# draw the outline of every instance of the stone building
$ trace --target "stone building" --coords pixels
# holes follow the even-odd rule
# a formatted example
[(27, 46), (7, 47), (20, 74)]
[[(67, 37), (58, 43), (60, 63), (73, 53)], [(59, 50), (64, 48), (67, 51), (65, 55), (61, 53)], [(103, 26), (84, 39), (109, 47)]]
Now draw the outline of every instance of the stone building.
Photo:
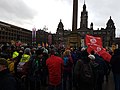
[(81, 39), (85, 39), (86, 34), (87, 34), (100, 37), (102, 38), (104, 48), (105, 47), (111, 47), (111, 46), (115, 39), (115, 28), (116, 30), (114, 23), (114, 22), (111, 17), (110, 15), (110, 18), (106, 24), (106, 26), (107, 27), (96, 30), (93, 29), (94, 25), (93, 23), (90, 24), (90, 28), (88, 28), (88, 13), (86, 9), (86, 5), (84, 3), (83, 7), (83, 11), (81, 13), (81, 17), (80, 28), (77, 29), (79, 30), (77, 30), (81, 38)]
[(45, 44), (48, 43), (48, 35), (49, 33), (43, 30), (39, 29), (36, 31), (36, 42), (37, 44), (41, 44), (41, 46), (43, 42)]
[[(22, 43), (26, 45), (26, 44), (31, 45), (33, 45), (32, 40), (32, 31), (27, 29), (22, 28), (14, 25), (10, 24), (0, 21), (0, 44), (4, 44), (8, 43), (9, 44), (14, 43), (14, 44), (20, 41)], [(36, 44), (35, 42), (36, 46), (38, 44), (42, 45), (44, 43), (45, 46), (50, 43), (50, 44), (54, 44), (55, 42), (53, 38), (54, 35), (50, 33), (46, 32), (45, 30), (39, 29), (36, 31)], [(52, 37), (50, 36), (52, 35)]]
[(53, 44), (54, 44), (58, 47), (66, 47), (67, 43), (68, 40), (67, 40), (69, 33), (70, 35), (71, 30), (66, 30), (65, 31), (64, 26), (61, 19), (60, 20), (60, 21), (57, 28), (56, 34), (53, 34)]
[[(94, 25), (91, 21), (90, 28), (88, 26), (88, 11), (86, 9), (86, 5), (84, 2), (83, 9), (81, 12), (80, 23), (80, 27), (76, 29), (78, 30), (67, 31), (67, 30), (65, 31), (63, 27), (64, 27), (64, 26), (61, 20), (60, 21), (58, 25), (57, 32), (56, 30), (56, 35), (58, 39), (59, 44), (61, 41), (63, 45), (66, 46), (70, 45), (69, 43), (65, 43), (67, 42), (69, 38), (73, 38), (73, 40), (70, 42), (74, 41), (72, 42), (77, 44), (78, 43), (78, 45), (73, 45), (75, 46), (79, 47), (78, 46), (82, 47), (85, 46), (85, 38), (86, 34), (92, 35), (95, 36), (101, 37), (103, 42), (103, 47), (111, 47), (114, 42), (115, 44), (115, 32), (116, 28), (115, 27), (114, 22), (111, 17), (110, 15), (110, 17), (106, 24), (106, 27), (104, 28), (99, 29), (95, 30), (93, 29)], [(79, 42), (75, 41), (75, 39), (77, 39), (78, 38)], [(77, 38), (76, 37), (74, 40), (74, 35), (78, 36), (77, 37)], [(75, 31), (75, 33), (72, 32)], [(75, 28), (74, 26), (73, 28)], [(77, 31), (77, 35), (76, 33)]]
[(13, 25), (0, 21), (0, 44), (7, 43), (9, 43), (10, 45), (11, 41), (18, 42), (19, 41), (23, 43), (30, 44), (32, 43), (32, 31), (26, 29)]

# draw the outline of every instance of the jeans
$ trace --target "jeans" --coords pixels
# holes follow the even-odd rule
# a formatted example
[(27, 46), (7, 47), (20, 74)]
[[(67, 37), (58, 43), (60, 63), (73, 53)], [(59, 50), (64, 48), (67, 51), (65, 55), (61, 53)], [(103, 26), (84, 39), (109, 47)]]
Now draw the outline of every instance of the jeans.
[(113, 73), (114, 77), (115, 86), (115, 90), (120, 90), (120, 74), (117, 74)]
[(63, 75), (63, 90), (67, 90), (68, 87), (68, 90), (72, 90), (72, 72), (64, 72)]

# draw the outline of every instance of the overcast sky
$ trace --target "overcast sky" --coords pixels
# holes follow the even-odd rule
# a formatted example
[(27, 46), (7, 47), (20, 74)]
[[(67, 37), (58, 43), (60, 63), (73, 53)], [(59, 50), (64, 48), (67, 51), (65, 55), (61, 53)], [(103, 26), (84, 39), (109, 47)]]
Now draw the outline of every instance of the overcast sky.
[[(36, 27), (36, 29), (42, 29), (45, 25), (48, 29), (48, 33), (49, 32), (55, 33), (60, 20), (61, 18), (64, 25), (64, 29), (71, 29), (72, 27), (72, 16), (73, 0), (0, 0), (0, 21), (2, 21), (8, 23), (31, 30), (32, 30), (33, 27)], [(88, 13), (88, 27), (89, 27), (91, 22), (93, 22), (94, 26), (94, 29), (101, 28), (101, 27), (104, 28), (106, 27), (106, 24), (110, 17), (111, 16), (115, 24), (116, 30), (116, 36), (120, 36), (120, 11), (119, 13), (120, 7), (120, 0), (85, 0), (86, 5)], [(79, 3), (78, 8), (78, 29), (80, 26), (80, 16), (84, 2), (84, 0), (78, 0)]]

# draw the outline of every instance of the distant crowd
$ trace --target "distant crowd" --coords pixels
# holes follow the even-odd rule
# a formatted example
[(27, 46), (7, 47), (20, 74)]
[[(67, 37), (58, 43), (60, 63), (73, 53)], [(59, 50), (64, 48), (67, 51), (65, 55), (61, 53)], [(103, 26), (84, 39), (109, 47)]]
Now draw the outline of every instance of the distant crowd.
[(114, 50), (114, 52), (108, 51), (112, 56), (110, 62), (106, 61), (93, 50), (89, 53), (87, 52), (87, 48), (83, 47), (77, 48), (58, 48), (54, 46), (47, 47), (37, 46), (38, 47), (30, 46), (23, 46), (17, 47), (13, 45), (2, 45), (0, 48), (0, 90), (103, 90), (103, 83), (106, 82), (106, 84), (109, 80), (109, 76), (112, 72), (115, 85), (115, 90), (120, 90), (120, 48)]

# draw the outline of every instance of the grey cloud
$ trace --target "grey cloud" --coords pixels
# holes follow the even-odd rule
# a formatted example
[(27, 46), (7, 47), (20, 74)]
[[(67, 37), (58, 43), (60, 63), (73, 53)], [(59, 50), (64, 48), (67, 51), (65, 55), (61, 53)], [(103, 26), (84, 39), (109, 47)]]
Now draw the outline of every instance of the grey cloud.
[[(96, 27), (101, 28), (101, 27), (104, 28), (106, 27), (106, 24), (110, 17), (111, 16), (114, 22), (116, 27), (117, 35), (119, 35), (120, 37), (120, 27), (119, 23), (120, 23), (119, 17), (120, 19), (120, 14), (119, 9), (120, 11), (119, 7), (120, 9), (120, 0), (85, 0), (86, 5), (87, 7), (88, 15), (88, 19), (93, 21), (87, 21), (89, 22), (93, 22)], [(78, 0), (79, 4), (77, 5), (82, 8), (84, 3), (84, 0)], [(73, 0), (57, 0), (60, 1), (65, 1), (69, 3), (71, 6), (73, 2)], [(82, 10), (78, 9), (81, 10), (77, 13), (79, 13), (79, 16)], [(80, 16), (77, 17), (80, 18)], [(79, 21), (78, 22), (79, 24)]]
[(35, 11), (29, 7), (21, 0), (0, 0), (0, 16), (2, 20), (5, 20), (9, 21), (7, 20), (11, 21), (9, 20), (15, 21), (19, 23), (23, 23), (20, 21), (24, 20), (25, 21), (30, 19), (31, 21), (37, 13), (35, 12), (37, 11)]
[(119, 17), (120, 19), (120, 14), (119, 9), (120, 11), (119, 7), (120, 9), (120, 3), (119, 5), (120, 1), (118, 0), (94, 0), (90, 1), (92, 0), (88, 0), (86, 1), (87, 7), (88, 12), (89, 14), (89, 10), (94, 16), (93, 23), (94, 21), (95, 25), (97, 25), (100, 29), (102, 25), (103, 26), (106, 26), (106, 24), (110, 16), (111, 16), (115, 24), (117, 34), (116, 32), (117, 37), (118, 36), (120, 36), (120, 28), (119, 24), (120, 22)]
[[(120, 19), (120, 11), (119, 13), (120, 3), (119, 5), (120, 1), (118, 0), (85, 0), (86, 5), (87, 7), (89, 17), (91, 16), (89, 15), (91, 12), (94, 16), (94, 20), (93, 18), (94, 21), (90, 21), (92, 22), (96, 21), (95, 22), (100, 25), (103, 23), (107, 23), (107, 21), (111, 15), (112, 19), (113, 17), (113, 21), (115, 19), (116, 21), (119, 17)], [(84, 3), (84, 0), (78, 0), (79, 4), (77, 5), (82, 8)], [(57, 0), (60, 1), (66, 1), (70, 3), (73, 3), (73, 0)], [(83, 11), (81, 10), (78, 12), (81, 13), (80, 11)], [(78, 17), (80, 17), (79, 15)], [(104, 21), (106, 22), (103, 22)]]
[(95, 16), (95, 20), (102, 21), (104, 21), (104, 19), (108, 19), (111, 15), (112, 17), (113, 18), (119, 18), (120, 14), (120, 12), (118, 12), (119, 7), (119, 3), (120, 1), (116, 0), (117, 1), (113, 0), (92, 0), (92, 2), (89, 0), (86, 2), (89, 7), (86, 9), (88, 9), (88, 13), (90, 9), (91, 11), (94, 15)]

